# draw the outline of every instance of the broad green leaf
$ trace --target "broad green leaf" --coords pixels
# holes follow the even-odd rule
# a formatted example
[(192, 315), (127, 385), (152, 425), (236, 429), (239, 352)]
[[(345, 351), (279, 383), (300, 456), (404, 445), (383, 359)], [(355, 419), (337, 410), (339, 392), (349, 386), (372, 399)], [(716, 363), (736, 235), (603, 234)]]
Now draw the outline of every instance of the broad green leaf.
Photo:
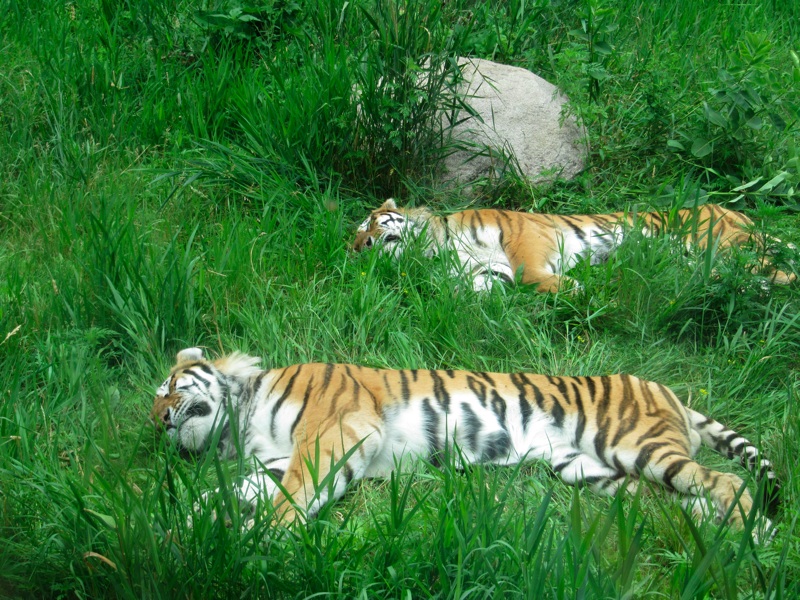
[(596, 52), (602, 55), (610, 55), (613, 51), (611, 46), (607, 42), (599, 41), (594, 44), (594, 48)]
[(667, 145), (668, 147), (676, 149), (680, 151), (685, 151), (685, 146), (680, 142), (676, 140), (672, 139), (671, 139), (667, 141)]
[(712, 152), (713, 148), (713, 144), (709, 141), (702, 138), (695, 138), (692, 145), (691, 150), (692, 155), (698, 158), (702, 158), (708, 155)]
[(84, 508), (84, 511), (98, 518), (102, 522), (110, 529), (116, 529), (116, 524), (115, 520), (112, 516), (99, 513), (95, 511), (88, 508)]
[(730, 73), (723, 69), (718, 70), (718, 77), (722, 82), (726, 84), (730, 84), (734, 82), (734, 77)]
[(713, 124), (723, 128), (727, 128), (730, 124), (728, 120), (719, 112), (712, 108), (706, 103), (704, 101), (703, 106), (704, 113), (707, 119)]
[(571, 35), (575, 37), (584, 41), (588, 41), (589, 37), (586, 33), (579, 29), (574, 29), (569, 31), (569, 35)]
[(603, 81), (609, 78), (610, 76), (603, 66), (598, 63), (589, 63), (586, 70), (588, 75), (594, 79), (599, 81)]
[(746, 121), (746, 125), (751, 128), (755, 130), (759, 130), (762, 128), (763, 122), (759, 115), (754, 115)]
[(768, 116), (772, 123), (774, 127), (780, 131), (784, 131), (787, 125), (785, 121), (779, 114), (770, 112), (772, 113), (768, 113)]
[(759, 176), (759, 177), (746, 183), (733, 188), (733, 191), (741, 191), (749, 189), (753, 187), (760, 182), (763, 178)]
[(772, 190), (778, 185), (784, 181), (789, 175), (786, 171), (782, 171), (762, 186), (759, 191), (763, 192), (767, 192)]

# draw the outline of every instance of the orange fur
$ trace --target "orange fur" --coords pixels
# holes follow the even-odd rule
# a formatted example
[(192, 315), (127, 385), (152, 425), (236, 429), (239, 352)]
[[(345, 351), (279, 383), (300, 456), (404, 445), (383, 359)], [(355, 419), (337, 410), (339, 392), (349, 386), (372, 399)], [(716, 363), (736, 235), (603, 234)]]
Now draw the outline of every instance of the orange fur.
[[(511, 374), (456, 371), (377, 369), (345, 364), (303, 364), (268, 370), (255, 370), (254, 359), (240, 353), (211, 362), (190, 353), (195, 359), (177, 364), (156, 395), (152, 420), (164, 425), (178, 444), (195, 451), (206, 449), (216, 427), (222, 427), (217, 450), (229, 458), (241, 452), (273, 472), (290, 498), (266, 478), (258, 491), (241, 492), (251, 504), (258, 495), (273, 501), (279, 519), (285, 523), (314, 514), (325, 501), (341, 496), (350, 482), (367, 477), (383, 477), (414, 459), (438, 460), (442, 452), (457, 445), (459, 461), (511, 464), (526, 460), (543, 459), (568, 483), (587, 484), (600, 493), (614, 494), (620, 487), (635, 488), (640, 477), (662, 485), (680, 495), (701, 503), (708, 493), (719, 518), (728, 513), (737, 526), (752, 509), (753, 500), (739, 477), (702, 466), (693, 459), (702, 442), (727, 455), (737, 456), (760, 477), (775, 478), (769, 464), (750, 442), (715, 421), (683, 406), (670, 388), (627, 375), (592, 377), (557, 377), (520, 373)], [(329, 489), (316, 486), (328, 474), (333, 463), (340, 465)]]
[(694, 247), (705, 249), (711, 241), (715, 248), (722, 250), (754, 243), (762, 256), (754, 271), (761, 270), (776, 284), (788, 284), (795, 280), (795, 274), (776, 269), (769, 260), (770, 247), (781, 241), (761, 236), (754, 232), (752, 221), (742, 213), (711, 204), (702, 205), (696, 209), (683, 209), (671, 213), (653, 212), (635, 213), (623, 212), (587, 215), (554, 215), (489, 209), (461, 211), (445, 217), (436, 216), (424, 208), (406, 209), (397, 207), (393, 200), (388, 200), (361, 225), (353, 245), (354, 250), (360, 251), (376, 245), (396, 256), (410, 237), (426, 237), (428, 254), (434, 254), (446, 246), (457, 253), (462, 272), (472, 277), (476, 291), (491, 287), (491, 276), (513, 281), (520, 271), (522, 283), (535, 285), (539, 292), (555, 292), (574, 282), (564, 274), (582, 258), (589, 258), (592, 264), (603, 263), (629, 230), (639, 228), (647, 235), (665, 233), (679, 236), (687, 249)]

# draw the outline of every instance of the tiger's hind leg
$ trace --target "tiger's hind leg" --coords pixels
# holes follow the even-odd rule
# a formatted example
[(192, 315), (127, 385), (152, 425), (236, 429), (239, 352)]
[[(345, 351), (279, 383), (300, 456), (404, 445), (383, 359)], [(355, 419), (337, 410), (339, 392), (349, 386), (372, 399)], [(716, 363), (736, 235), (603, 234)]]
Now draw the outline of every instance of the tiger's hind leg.
[(684, 495), (674, 492), (669, 493), (673, 499), (680, 502), (681, 506), (690, 513), (694, 522), (699, 523), (716, 518), (716, 514), (715, 507), (703, 496), (698, 496)]
[[(782, 270), (773, 267), (769, 261), (764, 261), (760, 270), (760, 272), (765, 274), (770, 283), (780, 285), (789, 285), (796, 281), (796, 275), (793, 273), (788, 273)], [(758, 272), (755, 268), (754, 271)]]
[(575, 485), (588, 485), (593, 492), (603, 495), (615, 495), (621, 487), (634, 494), (639, 486), (639, 482), (636, 478), (608, 466), (596, 458), (577, 451), (566, 456), (563, 460), (554, 464), (553, 468), (565, 482)]
[[(754, 273), (759, 271), (765, 275), (772, 284), (785, 285), (789, 285), (795, 282), (797, 278), (796, 272), (788, 272), (777, 268), (773, 263), (775, 255), (781, 253), (781, 247), (785, 248), (796, 254), (797, 250), (797, 246), (792, 243), (786, 243), (775, 237), (771, 236), (766, 236), (765, 243), (761, 244), (764, 248), (764, 254), (761, 258), (760, 263), (760, 269), (754, 269)], [(796, 271), (796, 265), (793, 259), (787, 259), (788, 265), (791, 269)]]
[(715, 509), (717, 518), (721, 519), (730, 512), (729, 520), (736, 528), (741, 528), (746, 518), (752, 510), (753, 501), (748, 489), (743, 489), (744, 481), (736, 475), (712, 470), (701, 465), (685, 454), (678, 454), (673, 450), (669, 455), (665, 465), (661, 466), (662, 461), (657, 460), (642, 469), (642, 474), (647, 478), (685, 496), (701, 498), (707, 493)]
[[(694, 522), (698, 524), (703, 522), (712, 520), (717, 521), (719, 518), (719, 510), (714, 505), (713, 501), (710, 502), (705, 496), (694, 496), (684, 495), (673, 492), (669, 495), (680, 502), (682, 507), (689, 512)], [(762, 515), (756, 522), (752, 535), (755, 543), (767, 545), (772, 541), (777, 533), (777, 530), (770, 519)]]

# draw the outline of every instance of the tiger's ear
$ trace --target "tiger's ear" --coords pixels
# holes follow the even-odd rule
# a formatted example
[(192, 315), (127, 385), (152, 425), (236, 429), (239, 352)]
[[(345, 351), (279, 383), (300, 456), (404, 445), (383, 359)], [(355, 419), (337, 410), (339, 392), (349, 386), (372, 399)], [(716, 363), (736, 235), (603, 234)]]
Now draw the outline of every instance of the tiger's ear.
[(380, 209), (395, 210), (397, 209), (397, 206), (393, 198), (389, 198), (381, 205)]
[(193, 347), (184, 349), (178, 352), (177, 357), (177, 363), (182, 363), (186, 362), (203, 360), (203, 350), (197, 347)]

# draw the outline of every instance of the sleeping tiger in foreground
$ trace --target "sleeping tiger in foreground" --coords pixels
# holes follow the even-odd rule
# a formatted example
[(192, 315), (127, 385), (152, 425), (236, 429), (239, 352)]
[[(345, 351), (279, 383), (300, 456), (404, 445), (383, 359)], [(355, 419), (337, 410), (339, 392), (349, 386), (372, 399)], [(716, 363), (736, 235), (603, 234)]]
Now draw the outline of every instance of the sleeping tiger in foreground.
[(761, 257), (754, 271), (763, 271), (774, 284), (788, 284), (795, 280), (795, 274), (779, 270), (772, 265), (768, 255), (780, 240), (768, 237), (767, 242), (753, 231), (753, 222), (744, 214), (712, 204), (676, 211), (677, 222), (666, 213), (650, 212), (633, 214), (624, 212), (588, 215), (554, 215), (489, 209), (461, 211), (445, 217), (435, 216), (426, 207), (399, 209), (393, 199), (389, 199), (359, 226), (353, 248), (357, 252), (377, 245), (382, 252), (398, 257), (411, 239), (421, 239), (428, 257), (445, 248), (453, 251), (458, 261), (457, 271), (471, 279), (475, 291), (488, 290), (497, 278), (513, 284), (520, 269), (522, 283), (535, 285), (539, 292), (555, 292), (576, 287), (575, 281), (564, 274), (587, 256), (593, 265), (605, 262), (635, 222), (645, 235), (680, 230), (685, 247), (707, 248), (710, 239), (716, 248), (723, 249), (755, 242)]
[[(285, 524), (314, 515), (327, 500), (340, 497), (349, 483), (364, 478), (385, 477), (397, 468), (409, 468), (420, 458), (436, 461), (446, 449), (458, 448), (459, 463), (515, 464), (522, 461), (545, 460), (566, 483), (587, 485), (597, 492), (613, 495), (621, 487), (633, 492), (642, 477), (682, 496), (697, 518), (711, 513), (740, 527), (754, 504), (740, 477), (706, 468), (692, 459), (702, 443), (731, 458), (736, 456), (760, 479), (767, 478), (765, 507), (777, 508), (779, 487), (769, 461), (746, 439), (712, 419), (684, 406), (668, 387), (627, 375), (584, 377), (554, 377), (522, 373), (509, 374), (444, 370), (389, 370), (342, 364), (304, 364), (266, 370), (256, 367), (260, 359), (237, 352), (210, 362), (198, 347), (180, 351), (168, 379), (158, 388), (151, 417), (180, 448), (191, 452), (206, 451), (213, 439), (222, 458), (235, 458), (238, 449), (273, 475), (261, 472), (249, 477), (235, 491), (245, 506), (254, 507), (259, 497), (274, 504), (276, 519)], [(330, 487), (316, 490), (308, 467), (319, 450), (317, 482), (328, 474), (332, 463), (343, 462)], [(771, 523), (764, 517), (762, 531), (770, 531)]]

